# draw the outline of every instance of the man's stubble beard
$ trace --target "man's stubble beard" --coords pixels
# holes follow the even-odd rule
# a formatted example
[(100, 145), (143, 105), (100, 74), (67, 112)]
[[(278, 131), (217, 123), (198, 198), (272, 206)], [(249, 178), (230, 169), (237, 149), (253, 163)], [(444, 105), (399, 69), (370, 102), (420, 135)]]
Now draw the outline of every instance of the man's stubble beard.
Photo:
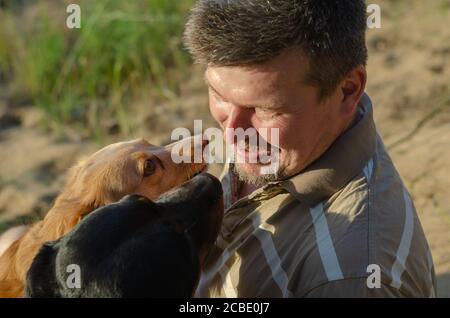
[(271, 182), (280, 181), (284, 179), (283, 173), (282, 172), (280, 168), (276, 173), (272, 174), (253, 175), (242, 169), (238, 163), (233, 164), (233, 171), (240, 181), (254, 186), (256, 187), (260, 187), (267, 184)]

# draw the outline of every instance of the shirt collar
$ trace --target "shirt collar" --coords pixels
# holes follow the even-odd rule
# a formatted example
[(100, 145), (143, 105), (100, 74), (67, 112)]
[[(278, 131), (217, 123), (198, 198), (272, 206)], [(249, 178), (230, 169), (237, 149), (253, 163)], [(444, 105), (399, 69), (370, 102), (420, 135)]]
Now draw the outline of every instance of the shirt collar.
[(362, 112), (362, 116), (359, 121), (339, 137), (335, 141), (329, 149), (318, 159), (301, 172), (287, 180), (281, 182), (280, 185), (300, 201), (304, 202), (309, 205), (313, 206), (331, 196), (343, 188), (349, 182), (362, 171), (364, 167), (373, 155), (375, 151), (376, 143), (376, 130), (373, 118), (372, 104), (370, 99), (365, 93), (360, 102), (359, 106)]

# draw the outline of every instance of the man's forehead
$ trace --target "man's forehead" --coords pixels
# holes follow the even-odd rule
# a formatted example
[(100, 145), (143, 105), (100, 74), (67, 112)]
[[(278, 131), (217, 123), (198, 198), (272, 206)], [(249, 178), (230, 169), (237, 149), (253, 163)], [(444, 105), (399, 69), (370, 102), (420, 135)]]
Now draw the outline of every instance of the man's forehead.
[(238, 84), (233, 86), (239, 86), (239, 84), (245, 84), (249, 83), (260, 84), (264, 83), (268, 86), (273, 86), (282, 80), (282, 73), (276, 69), (271, 69), (260, 66), (208, 66), (208, 67), (205, 73), (205, 77), (208, 83), (213, 84), (217, 84), (221, 82), (227, 82)]
[(218, 67), (209, 66), (205, 74), (205, 81), (208, 86), (225, 101), (233, 103), (240, 106), (273, 106), (270, 104), (275, 104), (279, 103), (283, 96), (284, 86), (284, 80), (279, 72), (256, 68), (232, 66)]
[(298, 49), (293, 48), (283, 50), (280, 54), (268, 61), (260, 64), (227, 66), (216, 65), (212, 64), (208, 65), (207, 74), (209, 70), (216, 70), (220, 72), (220, 74), (228, 74), (233, 75), (237, 73), (257, 77), (262, 77), (273, 80), (278, 82), (283, 80), (287, 81), (294, 80), (294, 81), (306, 76), (309, 72), (309, 64), (307, 56)]

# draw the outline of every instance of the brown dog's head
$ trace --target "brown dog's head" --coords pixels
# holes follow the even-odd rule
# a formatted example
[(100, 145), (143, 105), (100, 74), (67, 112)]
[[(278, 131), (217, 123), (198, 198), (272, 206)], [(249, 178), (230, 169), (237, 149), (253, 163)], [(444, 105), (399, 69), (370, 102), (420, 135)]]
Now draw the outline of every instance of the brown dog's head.
[[(100, 150), (76, 165), (72, 170), (65, 188), (57, 199), (54, 207), (46, 216), (47, 222), (44, 226), (43, 231), (54, 231), (49, 228), (57, 229), (57, 236), (65, 234), (83, 217), (97, 208), (117, 201), (129, 194), (138, 194), (153, 200), (157, 199), (160, 195), (190, 179), (196, 174), (206, 169), (206, 164), (203, 160), (199, 163), (194, 163), (194, 148), (198, 146), (202, 150), (208, 142), (197, 140), (194, 144), (194, 138), (188, 138), (164, 147), (152, 145), (144, 139), (138, 139), (126, 142), (122, 142), (110, 145)], [(187, 156), (182, 153), (182, 149), (189, 149), (189, 155), (192, 163), (175, 163), (172, 159), (171, 153), (175, 149), (180, 149), (177, 154)]]
[[(198, 163), (194, 163), (193, 156), (198, 150), (202, 152), (207, 143), (196, 138), (198, 142), (194, 145), (194, 138), (188, 138), (165, 147), (155, 146), (143, 139), (113, 144), (102, 149), (81, 162), (74, 167), (66, 185), (62, 192), (58, 197), (53, 207), (47, 214), (44, 220), (36, 224), (19, 239), (10, 245), (0, 259), (0, 295), (7, 295), (17, 297), (21, 295), (27, 271), (40, 246), (45, 242), (57, 240), (75, 227), (82, 218), (98, 208), (118, 201), (123, 197), (130, 194), (137, 194), (154, 201), (163, 193), (182, 184), (207, 167), (203, 160)], [(171, 152), (191, 159), (190, 163), (175, 163), (172, 159)], [(3, 288), (7, 282), (9, 287)]]
[[(156, 199), (163, 193), (181, 184), (189, 179), (195, 174), (205, 169), (206, 165), (202, 163), (174, 163), (171, 158), (171, 151), (174, 144), (164, 147), (152, 145), (144, 139), (139, 139), (131, 141), (117, 143), (108, 146), (95, 153), (75, 166), (67, 186), (70, 190), (67, 195), (82, 198), (86, 204), (94, 204), (98, 206), (118, 201), (125, 195), (133, 193), (140, 194), (151, 199)], [(179, 142), (190, 143), (194, 139), (187, 139)]]

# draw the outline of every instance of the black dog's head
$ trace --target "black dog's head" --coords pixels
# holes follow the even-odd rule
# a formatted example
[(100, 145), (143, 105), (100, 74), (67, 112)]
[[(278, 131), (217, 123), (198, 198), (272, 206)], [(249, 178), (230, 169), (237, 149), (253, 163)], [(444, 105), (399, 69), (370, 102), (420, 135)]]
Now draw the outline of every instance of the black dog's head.
[[(221, 184), (216, 178), (203, 172), (155, 202), (138, 195), (127, 196), (119, 202), (101, 208), (93, 212), (83, 220), (69, 233), (57, 241), (45, 244), (35, 258), (27, 275), (26, 296), (31, 297), (190, 297), (195, 289), (198, 282), (201, 264), (209, 248), (214, 242), (219, 232), (223, 214), (223, 201)], [(79, 285), (73, 275), (79, 274)]]

